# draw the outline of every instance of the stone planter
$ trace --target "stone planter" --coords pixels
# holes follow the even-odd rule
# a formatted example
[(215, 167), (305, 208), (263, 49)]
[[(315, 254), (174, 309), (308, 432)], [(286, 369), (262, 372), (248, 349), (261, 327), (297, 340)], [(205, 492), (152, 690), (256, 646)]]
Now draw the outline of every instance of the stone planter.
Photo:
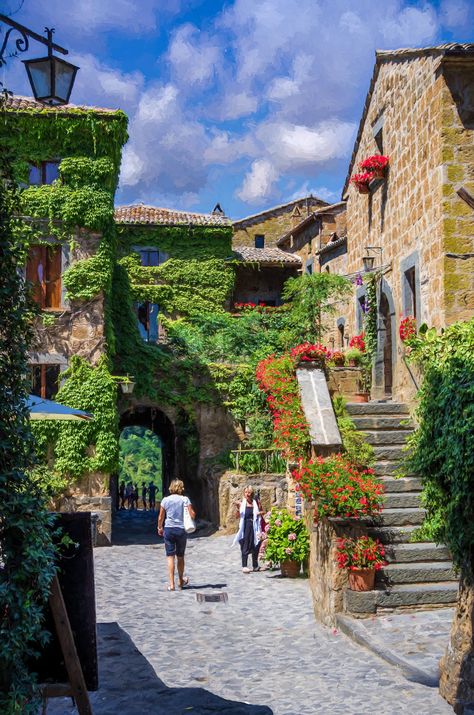
[(348, 582), (350, 590), (355, 591), (369, 591), (373, 590), (375, 581), (375, 569), (357, 569), (348, 571)]
[(280, 562), (280, 570), (283, 577), (295, 578), (299, 575), (301, 568), (301, 563), (291, 560), (289, 560)]

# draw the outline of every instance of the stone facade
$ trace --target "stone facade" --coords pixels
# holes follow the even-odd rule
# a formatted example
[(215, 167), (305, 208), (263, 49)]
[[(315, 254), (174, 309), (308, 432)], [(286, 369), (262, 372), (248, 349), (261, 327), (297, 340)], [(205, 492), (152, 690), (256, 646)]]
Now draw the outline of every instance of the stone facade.
[[(456, 320), (468, 319), (474, 312), (474, 271), (473, 260), (474, 220), (472, 210), (455, 191), (459, 185), (473, 192), (474, 110), (474, 80), (472, 55), (461, 59), (445, 56), (443, 49), (422, 51), (379, 52), (350, 167), (350, 174), (356, 173), (360, 162), (368, 156), (381, 153), (389, 156), (390, 164), (385, 179), (372, 182), (369, 194), (359, 194), (355, 186), (346, 182), (344, 194), (347, 199), (348, 253), (344, 264), (337, 267), (345, 274), (353, 276), (363, 271), (362, 257), (367, 253), (367, 245), (382, 275), (378, 295), (378, 356), (373, 395), (381, 398), (387, 391), (386, 371), (391, 370), (391, 393), (399, 400), (410, 400), (415, 392), (415, 384), (403, 359), (403, 346), (398, 335), (398, 326), (402, 318), (415, 312), (418, 324), (425, 323), (439, 328)], [(363, 296), (363, 289), (358, 289), (343, 313), (347, 339), (361, 330), (361, 315), (358, 303)], [(409, 285), (410, 273), (414, 284)]]
[(237, 533), (239, 521), (238, 508), (242, 499), (245, 486), (251, 484), (259, 495), (264, 511), (269, 511), (273, 506), (280, 507), (286, 507), (288, 503), (288, 481), (286, 475), (270, 474), (261, 474), (257, 475), (239, 474), (232, 471), (226, 471), (219, 480), (219, 524), (224, 533)]
[(234, 233), (233, 242), (233, 247), (244, 246), (255, 246), (255, 235), (263, 235), (265, 239), (265, 247), (275, 247), (281, 236), (298, 224), (313, 211), (326, 205), (328, 205), (323, 201), (311, 195), (282, 205), (274, 207), (254, 215), (233, 222)]

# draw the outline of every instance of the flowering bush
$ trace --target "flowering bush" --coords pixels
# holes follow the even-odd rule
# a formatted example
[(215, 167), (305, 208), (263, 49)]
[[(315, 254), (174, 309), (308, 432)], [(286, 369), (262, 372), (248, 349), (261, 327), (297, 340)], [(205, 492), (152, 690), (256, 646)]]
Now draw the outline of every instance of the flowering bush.
[(353, 336), (350, 340), (349, 343), (349, 347), (352, 348), (356, 348), (362, 352), (365, 352), (365, 334), (363, 331), (361, 334)]
[(374, 471), (370, 469), (361, 470), (352, 465), (346, 458), (339, 454), (325, 460), (320, 457), (314, 460), (310, 460), (293, 471), (293, 476), (297, 484), (297, 489), (302, 492), (309, 501), (315, 502), (315, 518), (321, 518), (325, 516), (338, 517), (362, 517), (380, 513), (383, 507), (383, 485), (373, 476)]
[(291, 349), (290, 354), (296, 363), (303, 361), (314, 361), (322, 364), (331, 357), (331, 351), (320, 343), (312, 344), (308, 342), (305, 342)]
[(389, 162), (389, 157), (382, 155), (374, 155), (369, 157), (363, 161), (359, 165), (362, 170), (370, 172), (377, 171), (382, 171), (388, 166)]
[(273, 563), (280, 563), (287, 560), (301, 562), (309, 555), (309, 536), (302, 518), (295, 517), (286, 510), (282, 509), (274, 508), (271, 513), (267, 531), (267, 543), (265, 547), (264, 559)]
[(373, 180), (374, 176), (372, 172), (367, 172), (363, 173), (354, 174), (349, 181), (358, 186), (368, 186), (371, 181)]
[(404, 343), (409, 341), (411, 337), (412, 338), (416, 336), (417, 330), (416, 319), (410, 316), (403, 319), (400, 324), (399, 328), (399, 332), (400, 338)]
[(354, 538), (344, 538), (338, 539), (337, 546), (337, 553), (336, 557), (338, 566), (341, 569), (355, 570), (362, 569), (372, 569), (379, 570), (386, 564), (384, 547), (379, 541), (367, 536), (362, 536), (356, 539)]
[(345, 356), (344, 352), (337, 350), (336, 350), (332, 353), (331, 357), (331, 361), (336, 365), (343, 366), (345, 363)]
[(238, 302), (234, 304), (234, 310), (245, 311), (251, 311), (255, 310), (261, 312), (269, 309), (271, 307), (262, 302), (258, 304), (251, 302)]
[(273, 355), (261, 361), (257, 366), (256, 373), (256, 380), (259, 387), (267, 394), (267, 403), (272, 414), (274, 433), (274, 446), (281, 450), (285, 458), (295, 460), (304, 456), (307, 452), (310, 442), (308, 425), (301, 405), (300, 392), (295, 373), (293, 359), (288, 355), (277, 358)]

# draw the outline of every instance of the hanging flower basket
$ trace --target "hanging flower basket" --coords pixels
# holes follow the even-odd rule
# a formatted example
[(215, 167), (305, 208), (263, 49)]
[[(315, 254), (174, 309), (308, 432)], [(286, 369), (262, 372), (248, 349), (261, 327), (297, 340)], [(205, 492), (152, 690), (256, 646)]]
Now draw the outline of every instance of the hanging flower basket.
[(360, 163), (360, 167), (363, 171), (372, 173), (374, 179), (381, 179), (385, 178), (386, 169), (389, 163), (389, 157), (382, 155), (374, 155), (369, 157)]
[(359, 193), (366, 194), (370, 193), (369, 183), (373, 180), (374, 176), (372, 172), (366, 172), (362, 173), (356, 174), (351, 177), (350, 182), (354, 184), (359, 192)]

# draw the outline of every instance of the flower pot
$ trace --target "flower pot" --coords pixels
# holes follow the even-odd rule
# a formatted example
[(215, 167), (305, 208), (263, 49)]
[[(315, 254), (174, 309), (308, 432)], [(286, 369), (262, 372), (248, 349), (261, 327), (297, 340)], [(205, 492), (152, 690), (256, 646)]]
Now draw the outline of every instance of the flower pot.
[(376, 169), (375, 168), (371, 170), (373, 174), (373, 178), (376, 179), (384, 179), (385, 177), (385, 170), (384, 168), (380, 168)]
[(373, 590), (375, 579), (375, 569), (358, 569), (356, 570), (349, 570), (348, 575), (349, 589), (355, 591), (368, 591)]
[(370, 192), (369, 185), (365, 183), (361, 184), (356, 184), (357, 189), (360, 194), (369, 194)]
[(284, 577), (296, 578), (299, 575), (301, 567), (301, 563), (296, 561), (291, 560), (287, 560), (280, 563), (280, 567), (281, 575)]
[(349, 367), (357, 367), (357, 361), (353, 359), (349, 359), (348, 364)]
[(359, 403), (368, 403), (369, 401), (369, 393), (365, 393), (359, 392), (361, 393), (355, 393), (351, 399), (352, 402)]

